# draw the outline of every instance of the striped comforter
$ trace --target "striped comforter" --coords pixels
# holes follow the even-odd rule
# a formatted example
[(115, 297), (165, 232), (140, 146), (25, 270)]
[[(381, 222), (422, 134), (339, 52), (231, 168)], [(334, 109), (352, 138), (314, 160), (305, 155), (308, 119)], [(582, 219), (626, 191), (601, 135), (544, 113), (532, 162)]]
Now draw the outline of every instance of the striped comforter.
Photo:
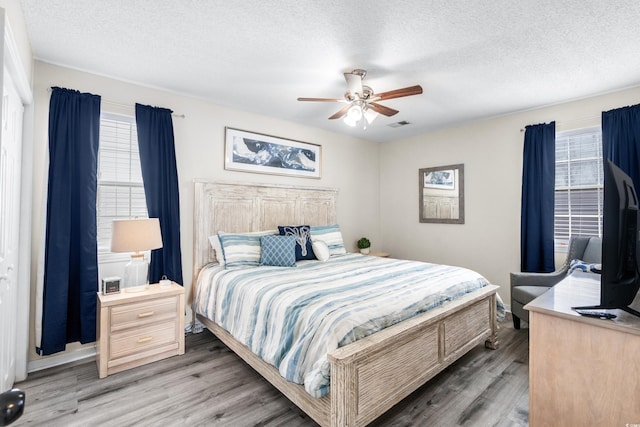
[(353, 254), (331, 257), (327, 262), (311, 261), (299, 261), (296, 267), (261, 267), (225, 269), (215, 264), (206, 266), (200, 274), (194, 301), (194, 310), (217, 323), (264, 360), (277, 368), (283, 377), (295, 383), (302, 384), (311, 396), (320, 397), (329, 392), (330, 368), (326, 353), (440, 305), (489, 284), (486, 280), (476, 272), (463, 268)]

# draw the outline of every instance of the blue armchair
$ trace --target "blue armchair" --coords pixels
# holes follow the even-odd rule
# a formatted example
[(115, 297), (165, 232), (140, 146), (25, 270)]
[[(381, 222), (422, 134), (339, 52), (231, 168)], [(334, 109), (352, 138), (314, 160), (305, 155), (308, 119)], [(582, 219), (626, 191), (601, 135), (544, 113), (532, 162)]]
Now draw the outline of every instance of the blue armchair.
[(575, 236), (571, 238), (566, 259), (561, 268), (551, 273), (511, 273), (510, 278), (511, 300), (511, 310), (515, 329), (520, 329), (520, 320), (529, 321), (529, 313), (523, 307), (534, 299), (541, 295), (563, 279), (567, 274), (571, 261), (577, 259), (590, 263), (601, 263), (601, 239), (596, 237)]

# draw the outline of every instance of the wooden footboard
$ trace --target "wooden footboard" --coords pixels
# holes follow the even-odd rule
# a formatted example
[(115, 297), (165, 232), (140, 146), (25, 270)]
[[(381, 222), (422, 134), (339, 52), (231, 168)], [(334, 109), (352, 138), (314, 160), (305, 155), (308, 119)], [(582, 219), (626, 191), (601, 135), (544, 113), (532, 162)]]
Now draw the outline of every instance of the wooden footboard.
[(222, 341), (312, 418), (322, 426), (364, 426), (371, 422), (474, 347), (484, 341), (486, 347), (497, 349), (496, 295), (497, 286), (490, 285), (440, 307), (385, 329), (368, 337), (329, 353), (328, 357), (331, 364), (331, 393), (320, 399), (310, 397), (302, 386), (285, 381), (274, 367), (264, 362), (222, 328), (206, 318), (197, 317)]

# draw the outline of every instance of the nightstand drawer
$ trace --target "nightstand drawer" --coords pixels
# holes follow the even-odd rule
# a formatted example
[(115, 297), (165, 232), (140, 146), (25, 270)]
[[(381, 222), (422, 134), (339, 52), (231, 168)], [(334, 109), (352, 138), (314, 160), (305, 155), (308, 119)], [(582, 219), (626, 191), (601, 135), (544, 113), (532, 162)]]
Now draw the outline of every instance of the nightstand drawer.
[(175, 318), (177, 309), (178, 297), (169, 297), (151, 301), (127, 304), (120, 306), (113, 307), (111, 311), (111, 333), (132, 327), (139, 327), (145, 325)]
[(110, 337), (110, 348), (111, 350), (110, 359), (114, 359), (122, 357), (148, 349), (177, 341), (176, 332), (176, 324), (172, 319), (159, 324), (156, 323), (152, 325), (112, 334)]

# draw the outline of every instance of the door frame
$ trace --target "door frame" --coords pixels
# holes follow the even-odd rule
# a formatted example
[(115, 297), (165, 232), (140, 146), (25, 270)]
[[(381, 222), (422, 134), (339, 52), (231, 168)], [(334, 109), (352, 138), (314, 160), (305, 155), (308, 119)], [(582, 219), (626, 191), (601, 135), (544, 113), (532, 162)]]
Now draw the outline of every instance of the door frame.
[(33, 93), (28, 75), (19, 54), (19, 49), (13, 34), (6, 11), (0, 7), (0, 17), (2, 28), (3, 67), (0, 73), (0, 83), (4, 84), (4, 70), (6, 69), (12, 80), (24, 107), (24, 111), (22, 127), (22, 145), (20, 207), (20, 227), (19, 231), (20, 241), (17, 270), (17, 300), (16, 339), (15, 380), (20, 381), (26, 379), (27, 373), (29, 339), (30, 332), (29, 325), (31, 279), (31, 245), (32, 201), (33, 187), (32, 183), (33, 161)]

